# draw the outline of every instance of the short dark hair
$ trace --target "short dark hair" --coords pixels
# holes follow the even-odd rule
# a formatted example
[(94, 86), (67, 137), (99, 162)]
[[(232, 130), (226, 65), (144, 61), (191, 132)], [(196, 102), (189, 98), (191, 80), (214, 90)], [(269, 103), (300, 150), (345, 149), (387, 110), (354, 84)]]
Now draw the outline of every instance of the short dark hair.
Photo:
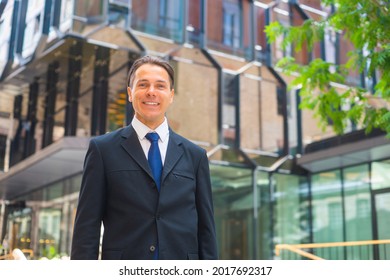
[(127, 86), (132, 87), (132, 86), (134, 79), (135, 73), (139, 67), (140, 67), (145, 64), (150, 64), (159, 66), (166, 70), (169, 76), (170, 80), (170, 89), (173, 89), (174, 85), (174, 71), (171, 65), (166, 61), (161, 58), (157, 57), (153, 57), (148, 55), (142, 57), (135, 60), (130, 69), (128, 74), (127, 85)]

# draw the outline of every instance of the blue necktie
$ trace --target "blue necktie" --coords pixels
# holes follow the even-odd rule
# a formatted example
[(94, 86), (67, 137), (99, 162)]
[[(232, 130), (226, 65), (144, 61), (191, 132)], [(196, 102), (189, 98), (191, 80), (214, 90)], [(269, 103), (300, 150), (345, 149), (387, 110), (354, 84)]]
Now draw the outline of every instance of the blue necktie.
[[(162, 163), (161, 156), (158, 144), (159, 136), (157, 133), (149, 133), (145, 135), (147, 136), (146, 137), (151, 143), (151, 145), (148, 154), (148, 160), (158, 191), (160, 191), (161, 179), (162, 167)], [(154, 254), (154, 259), (158, 261), (159, 255), (159, 247), (157, 243), (156, 246)]]
[(148, 161), (155, 181), (157, 186), (158, 191), (160, 191), (161, 179), (162, 167), (162, 163), (161, 156), (158, 144), (159, 136), (157, 133), (149, 133), (145, 135), (147, 136), (146, 137), (151, 143), (151, 145), (148, 154)]

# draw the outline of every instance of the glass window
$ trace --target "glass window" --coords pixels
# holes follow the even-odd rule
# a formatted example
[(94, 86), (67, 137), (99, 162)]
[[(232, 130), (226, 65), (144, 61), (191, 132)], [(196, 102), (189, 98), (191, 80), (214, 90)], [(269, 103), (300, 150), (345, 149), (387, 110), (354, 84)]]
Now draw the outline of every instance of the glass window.
[[(31, 208), (10, 207), (10, 212), (8, 218), (8, 230), (5, 237), (5, 243), (3, 240), (3, 245), (6, 244), (5, 249), (8, 250), (8, 253), (12, 252), (13, 249), (17, 248), (27, 252), (31, 252), (32, 248), (32, 215)], [(29, 259), (32, 254), (30, 253)]]
[[(343, 214), (340, 171), (336, 169), (335, 171), (323, 172), (312, 176), (312, 205), (313, 227), (313, 242), (320, 243), (343, 241)], [(314, 249), (314, 254), (322, 258), (335, 260), (344, 258), (344, 252), (342, 247), (330, 248), (332, 249), (324, 248)]]
[[(374, 199), (375, 197), (375, 205), (376, 211), (375, 215), (377, 222), (377, 239), (382, 240), (388, 240), (390, 237), (390, 220), (389, 216), (390, 210), (390, 193), (388, 190), (387, 192), (383, 192), (375, 194)], [(390, 248), (389, 244), (382, 244), (384, 245), (379, 245), (377, 249), (378, 253), (378, 258), (382, 260), (389, 260), (390, 257), (388, 253)]]
[(177, 42), (183, 42), (184, 14), (184, 1), (176, 0), (132, 0), (132, 18), (131, 27), (139, 31), (171, 39)]
[(109, 21), (110, 23), (122, 28), (123, 29), (127, 29), (129, 25), (129, 8), (128, 10), (129, 4), (129, 0), (122, 0), (120, 1), (110, 1), (109, 10)]
[(216, 50), (221, 52), (251, 59), (251, 55), (253, 47), (253, 41), (251, 37), (252, 27), (250, 20), (251, 5), (250, 1), (226, 0), (215, 2), (208, 1), (207, 8), (207, 44), (210, 49)]
[(11, 34), (12, 26), (12, 21), (14, 4), (15, 3), (11, 2), (6, 5), (1, 18), (0, 19), (0, 78), (7, 63), (9, 54), (9, 42)]
[[(272, 21), (277, 21), (281, 24), (285, 26), (290, 26), (290, 16), (289, 7), (287, 3), (281, 3), (275, 5), (272, 9)], [(287, 46), (285, 50), (282, 47), (284, 39), (284, 35), (281, 35), (272, 45), (272, 62), (275, 63), (279, 60), (287, 56), (292, 56), (292, 53), (291, 46)]]
[(226, 1), (223, 4), (223, 43), (228, 46), (235, 48), (239, 48), (241, 45), (241, 22), (240, 13), (241, 15), (240, 8), (237, 1), (234, 3)]
[(371, 185), (373, 190), (377, 190), (390, 187), (390, 174), (388, 171), (390, 167), (390, 160), (384, 160), (386, 161), (374, 162), (372, 164), (372, 172)]
[(43, 0), (37, 1), (28, 1), (28, 6), (26, 16), (25, 24), (26, 24), (24, 32), (23, 44), (22, 53), (23, 57), (28, 57), (33, 54), (38, 43), (39, 38), (42, 36), (43, 16), (44, 4), (45, 4)]
[(74, 6), (74, 1), (72, 0), (62, 0), (61, 3), (60, 23), (60, 30), (63, 32), (67, 32), (69, 31), (71, 27), (73, 14)]
[(274, 231), (274, 239), (277, 244), (299, 244), (304, 243), (310, 240), (309, 232), (310, 233), (308, 214), (309, 210), (308, 189), (306, 178), (298, 176), (279, 174), (274, 174), (273, 177), (275, 188), (273, 195), (276, 202), (274, 205), (274, 216), (275, 216), (273, 225)]
[[(339, 34), (339, 64), (343, 64), (345, 65), (349, 60), (351, 56), (351, 53), (356, 50), (355, 49), (354, 45), (345, 37), (345, 33), (341, 33), (343, 34)], [(355, 86), (361, 86), (361, 77), (359, 71), (357, 66), (355, 71), (355, 68), (348, 68), (347, 84)]]
[(253, 259), (253, 251), (254, 247), (253, 238), (253, 189), (252, 172), (250, 169), (222, 166), (211, 164), (210, 167), (213, 192), (215, 219), (216, 225), (219, 254), (220, 259), (225, 259), (229, 260), (236, 259)]
[(37, 253), (37, 257), (41, 258), (45, 258), (49, 259), (58, 258), (60, 254), (59, 250), (60, 240), (60, 235), (61, 209), (51, 208), (45, 208), (40, 211), (39, 214), (38, 236), (39, 248)]
[(223, 141), (224, 144), (232, 146), (236, 146), (236, 142), (238, 138), (238, 135), (236, 135), (237, 117), (237, 99), (239, 92), (239, 77), (233, 73), (223, 72), (224, 87), (223, 90), (222, 119)]
[(255, 35), (256, 37), (255, 48), (257, 55), (257, 56), (260, 61), (265, 61), (268, 56), (270, 55), (267, 51), (267, 40), (265, 32), (264, 32), (266, 24), (267, 24), (266, 20), (267, 12), (268, 14), (267, 6), (258, 2), (259, 1), (255, 1)]
[[(371, 198), (369, 179), (369, 166), (367, 164), (354, 167), (346, 168), (343, 173), (344, 177), (344, 190), (345, 212), (346, 241), (357, 241), (372, 240)], [(352, 247), (347, 250), (347, 259), (372, 259), (372, 251), (370, 247), (362, 246), (357, 247)]]
[(83, 34), (86, 34), (91, 31), (99, 25), (105, 22), (107, 14), (107, 7), (106, 1), (102, 0), (99, 1), (95, 0), (85, 0), (83, 1), (74, 1), (74, 10), (73, 25), (72, 27), (73, 31)]
[[(8, 243), (8, 249), (12, 249), (16, 247), (23, 249), (29, 249), (24, 254), (30, 253), (33, 259), (49, 259), (66, 257), (70, 255), (71, 240), (73, 229), (74, 218), (77, 205), (78, 193), (80, 189), (81, 181), (81, 173), (72, 177), (37, 190), (24, 196), (19, 198), (18, 201), (25, 201), (25, 205), (17, 208), (13, 207), (8, 217), (8, 224), (7, 232), (4, 243)], [(32, 227), (32, 221), (36, 226)]]
[[(293, 55), (296, 60), (296, 62), (302, 64), (306, 64), (309, 62), (308, 49), (307, 45), (308, 44), (304, 43), (301, 50), (297, 51), (295, 49), (291, 50), (293, 51)], [(306, 18), (303, 18), (301, 13), (299, 12), (297, 7), (296, 6), (292, 6), (291, 12), (294, 14), (291, 17), (293, 26), (301, 26)]]
[(272, 202), (270, 190), (270, 180), (268, 172), (259, 171), (255, 171), (256, 184), (257, 192), (257, 205), (254, 207), (257, 207), (257, 226), (256, 231), (257, 255), (257, 259), (272, 259), (274, 254), (272, 253), (274, 252), (272, 228)]
[(193, 0), (188, 2), (187, 14), (188, 22), (187, 27), (186, 27), (188, 39), (189, 43), (196, 45), (200, 44), (201, 37), (200, 39), (201, 33), (201, 10), (200, 12), (201, 7), (200, 0)]

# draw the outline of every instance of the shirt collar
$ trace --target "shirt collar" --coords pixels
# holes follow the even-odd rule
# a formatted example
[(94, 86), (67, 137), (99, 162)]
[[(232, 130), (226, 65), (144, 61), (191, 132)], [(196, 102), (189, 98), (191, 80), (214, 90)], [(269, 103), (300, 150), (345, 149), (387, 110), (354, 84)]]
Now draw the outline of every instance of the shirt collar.
[(145, 137), (147, 133), (151, 132), (155, 132), (159, 135), (160, 139), (162, 142), (166, 141), (169, 134), (169, 129), (167, 119), (165, 116), (163, 123), (154, 130), (151, 129), (140, 121), (134, 116), (133, 120), (132, 121), (132, 125), (138, 136), (140, 140), (146, 139)]

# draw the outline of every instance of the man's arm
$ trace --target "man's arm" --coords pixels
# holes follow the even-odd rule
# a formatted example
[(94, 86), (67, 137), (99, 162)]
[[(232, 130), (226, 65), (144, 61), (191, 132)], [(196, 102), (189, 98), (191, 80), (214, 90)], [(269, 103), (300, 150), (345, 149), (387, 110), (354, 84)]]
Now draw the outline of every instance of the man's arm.
[(74, 227), (71, 254), (71, 259), (91, 259), (89, 260), (98, 259), (99, 253), (99, 247), (101, 226), (101, 222), (104, 211), (105, 185), (106, 181), (102, 157), (98, 147), (94, 140), (91, 139), (84, 163), (84, 170), (79, 197)]

